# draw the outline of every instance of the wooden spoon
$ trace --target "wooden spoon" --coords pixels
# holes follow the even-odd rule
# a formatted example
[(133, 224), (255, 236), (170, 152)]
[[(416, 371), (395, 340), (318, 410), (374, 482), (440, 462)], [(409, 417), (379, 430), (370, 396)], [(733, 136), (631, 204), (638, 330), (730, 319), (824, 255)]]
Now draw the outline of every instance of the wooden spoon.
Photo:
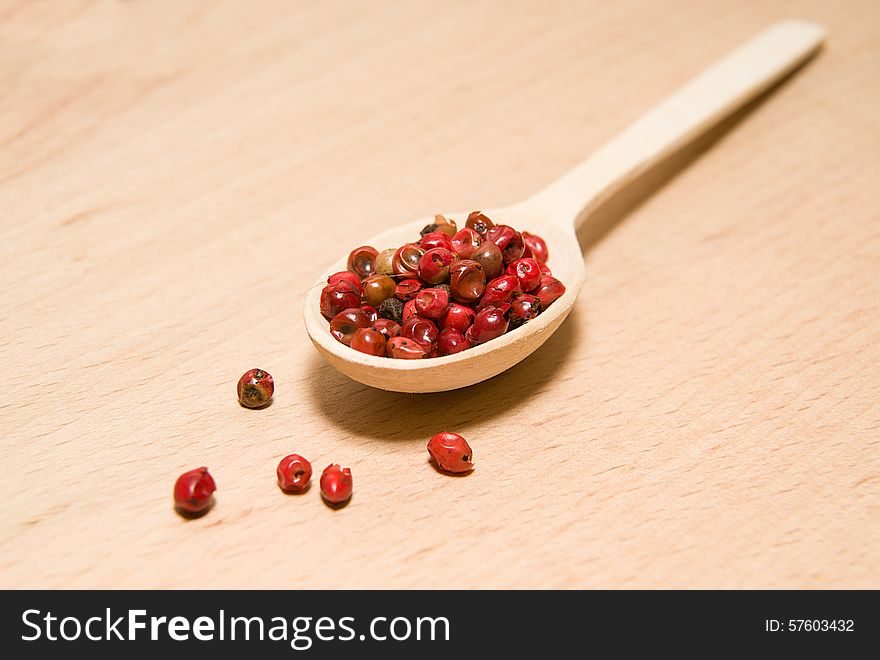
[[(499, 338), (450, 356), (418, 360), (404, 360), (365, 355), (338, 342), (329, 334), (328, 323), (319, 312), (320, 285), (313, 288), (307, 297), (304, 313), (307, 332), (318, 351), (338, 370), (361, 383), (386, 390), (415, 393), (444, 391), (468, 386), (489, 378), (513, 366), (541, 346), (562, 323), (574, 305), (584, 279), (584, 262), (575, 230), (601, 202), (637, 178), (643, 172), (703, 134), (794, 70), (817, 50), (826, 35), (823, 26), (800, 20), (787, 20), (774, 24), (691, 81), (565, 176), (532, 197), (513, 207), (483, 210), (495, 224), (505, 224), (543, 236), (550, 252), (549, 266), (566, 287), (566, 293), (533, 320)], [(365, 242), (380, 250), (413, 241), (433, 218), (422, 218), (393, 228)], [(334, 272), (347, 269), (345, 256), (328, 269), (321, 281)], [(462, 227), (467, 213), (444, 213)]]

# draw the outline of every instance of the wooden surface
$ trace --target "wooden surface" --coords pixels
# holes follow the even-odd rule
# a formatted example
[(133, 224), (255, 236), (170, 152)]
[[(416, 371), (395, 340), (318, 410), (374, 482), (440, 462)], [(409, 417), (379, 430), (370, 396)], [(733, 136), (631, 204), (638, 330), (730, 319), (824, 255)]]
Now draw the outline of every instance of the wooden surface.
[[(169, 2), (7, 2), (0, 5), (0, 265), (0, 366), (4, 372), (0, 496), (0, 587), (879, 587), (880, 578), (880, 221), (876, 191), (880, 173), (880, 6), (875, 2), (378, 2), (177, 3)], [(519, 200), (558, 176), (691, 76), (772, 21), (790, 15), (826, 23), (830, 38), (826, 51), (727, 130), (646, 178), (638, 192), (610, 200), (581, 235), (588, 278), (574, 311), (554, 337), (519, 366), (479, 386), (445, 394), (410, 396), (375, 391), (348, 380), (320, 361), (302, 326), (303, 293), (342, 250), (396, 223), (441, 209), (498, 206)], [(331, 512), (314, 489), (302, 497), (283, 496), (273, 482), (276, 461), (291, 450), (305, 454), (320, 470), (332, 460), (352, 467), (356, 492), (348, 508)], [(217, 507), (201, 520), (183, 522), (171, 510), (171, 489), (178, 472), (208, 464), (219, 485)], [(427, 465), (426, 438), (440, 429), (460, 431), (473, 442), (477, 470), (465, 479), (442, 476)], [(272, 372), (279, 387), (276, 402), (263, 412), (239, 408), (233, 392), (239, 374), (257, 365)]]

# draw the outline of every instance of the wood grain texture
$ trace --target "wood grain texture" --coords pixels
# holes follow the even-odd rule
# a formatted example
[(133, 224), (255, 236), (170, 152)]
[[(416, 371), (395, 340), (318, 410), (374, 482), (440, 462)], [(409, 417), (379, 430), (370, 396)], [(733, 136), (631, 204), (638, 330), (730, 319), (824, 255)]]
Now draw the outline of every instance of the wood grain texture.
[[(880, 176), (880, 5), (871, 1), (479, 2), (174, 3), (94, 1), (5, 4), (0, 7), (0, 365), (5, 375), (0, 454), (0, 587), (879, 587), (880, 581), (880, 221), (875, 188)], [(341, 249), (396, 223), (440, 209), (501, 206), (523, 198), (558, 176), (695, 73), (774, 20), (794, 15), (828, 25), (829, 45), (815, 61), (714, 139), (645, 178), (640, 190), (610, 200), (581, 234), (588, 279), (571, 316), (545, 345), (517, 367), (483, 384), (453, 392), (413, 397), (374, 390), (347, 380), (321, 361), (302, 328), (303, 294)], [(342, 511), (324, 508), (317, 493), (284, 497), (272, 480), (277, 459), (293, 450), (307, 455), (319, 470), (333, 460), (352, 466), (356, 496)], [(179, 471), (208, 464), (219, 485), (217, 508), (200, 520), (183, 522), (171, 511), (171, 487)], [(428, 467), (424, 441), (439, 429), (457, 430), (472, 440), (478, 468), (467, 478), (445, 478)], [(271, 371), (279, 387), (276, 402), (263, 412), (241, 409), (233, 397), (237, 376), (255, 365)]]

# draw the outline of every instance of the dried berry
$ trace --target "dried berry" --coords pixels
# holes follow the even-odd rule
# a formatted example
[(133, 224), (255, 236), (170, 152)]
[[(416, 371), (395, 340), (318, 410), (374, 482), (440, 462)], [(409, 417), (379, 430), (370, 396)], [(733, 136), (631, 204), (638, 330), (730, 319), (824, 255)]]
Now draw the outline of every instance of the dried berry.
[(360, 279), (355, 273), (348, 271), (341, 271), (330, 276), (327, 280), (328, 284), (335, 284), (339, 282), (344, 282), (350, 284), (359, 294), (362, 290), (362, 287)]
[(378, 308), (378, 313), (381, 318), (388, 319), (398, 324), (402, 323), (403, 302), (395, 297), (385, 299)]
[(399, 359), (421, 359), (427, 357), (427, 352), (424, 347), (414, 340), (401, 336), (397, 336), (387, 341), (386, 353), (388, 357)]
[(487, 231), (485, 236), (486, 240), (492, 242), (501, 250), (503, 263), (506, 265), (522, 257), (525, 246), (521, 234), (511, 227), (506, 225), (496, 225)]
[(467, 228), (463, 228), (454, 235), (451, 241), (451, 248), (461, 259), (470, 259), (478, 249), (483, 240), (480, 234), (473, 229)]
[(323, 471), (320, 480), (320, 487), (323, 498), (330, 504), (338, 505), (346, 501), (351, 497), (353, 485), (351, 472), (349, 468), (342, 468), (337, 464), (332, 464)]
[(378, 311), (373, 307), (369, 305), (361, 305), (360, 308), (368, 317), (371, 323), (378, 319)]
[(436, 288), (426, 288), (421, 290), (414, 299), (415, 303), (414, 306), (417, 314), (423, 317), (431, 319), (437, 319), (445, 315), (449, 307), (449, 296), (448, 292), (438, 287)]
[(455, 300), (461, 303), (473, 304), (477, 302), (483, 294), (486, 287), (486, 277), (482, 267), (477, 261), (465, 259), (454, 263), (450, 269), (450, 289)]
[(371, 327), (383, 334), (387, 340), (399, 335), (400, 328), (400, 324), (393, 320), (385, 318), (380, 318), (372, 323)]
[(174, 485), (173, 494), (175, 505), (179, 513), (188, 516), (205, 513), (213, 503), (213, 494), (216, 490), (216, 484), (205, 466), (186, 472), (179, 476)]
[(471, 471), (474, 467), (472, 451), (468, 443), (461, 435), (450, 432), (441, 432), (432, 436), (427, 445), (427, 449), (431, 457), (439, 468), (444, 471), (454, 473), (463, 473)]
[(492, 221), (480, 211), (472, 211), (466, 220), (466, 227), (473, 229), (483, 237), (494, 225)]
[(394, 274), (393, 261), (393, 257), (397, 250), (394, 248), (388, 248), (378, 253), (376, 260), (376, 267), (375, 274), (382, 275), (390, 275)]
[(386, 338), (384, 334), (377, 329), (369, 327), (357, 329), (351, 339), (350, 344), (351, 348), (360, 352), (374, 356), (383, 357), (386, 355)]
[(355, 333), (358, 329), (367, 328), (371, 325), (372, 321), (369, 315), (362, 308), (349, 308), (334, 316), (330, 323), (330, 333), (338, 341), (349, 346)]
[(436, 325), (429, 319), (417, 315), (413, 315), (405, 321), (401, 327), (400, 333), (400, 337), (411, 339), (417, 342), (427, 351), (431, 350), (437, 338), (439, 331)]
[(515, 260), (509, 264), (506, 270), (506, 274), (515, 276), (519, 280), (522, 291), (528, 293), (537, 289), (540, 284), (542, 274), (539, 262), (535, 259), (531, 258), (523, 258)]
[(390, 276), (377, 274), (366, 278), (363, 282), (363, 300), (370, 306), (377, 307), (385, 300), (394, 295), (396, 285), (394, 280)]
[(532, 257), (541, 263), (546, 263), (549, 257), (549, 252), (545, 241), (539, 236), (526, 232), (522, 232), (522, 237), (526, 247), (529, 251), (531, 255), (526, 255)]
[(512, 302), (508, 316), (511, 330), (538, 316), (541, 310), (540, 302), (536, 296), (529, 294), (522, 294), (515, 297)]
[(394, 292), (394, 296), (404, 302), (411, 300), (418, 294), (422, 287), (422, 282), (417, 279), (404, 279), (397, 284)]
[(502, 266), (502, 255), (501, 251), (494, 243), (484, 240), (470, 258), (477, 262), (482, 266), (487, 280), (491, 280), (501, 274)]
[(450, 355), (464, 350), (470, 347), (470, 343), (462, 332), (454, 328), (447, 328), (439, 332), (436, 343), (436, 351), (441, 356)]
[(320, 310), (323, 316), (329, 320), (331, 319), (342, 310), (359, 306), (361, 297), (360, 290), (355, 290), (350, 283), (339, 281), (333, 284), (329, 284), (323, 288), (320, 297)]
[(268, 372), (260, 369), (251, 369), (243, 374), (239, 380), (237, 386), (237, 394), (239, 402), (242, 406), (249, 408), (260, 408), (268, 404), (274, 395), (274, 380)]
[(280, 488), (284, 491), (290, 493), (303, 493), (308, 487), (312, 473), (312, 468), (310, 462), (298, 454), (292, 454), (283, 458), (279, 463), (276, 470), (277, 480)]
[(448, 250), (452, 250), (452, 239), (444, 233), (435, 231), (425, 235), (422, 238), (419, 242), (419, 246), (426, 250), (429, 250), (435, 248), (443, 248)]
[(350, 253), (347, 264), (347, 269), (357, 275), (362, 279), (374, 274), (376, 270), (376, 260), (379, 252), (374, 248), (369, 246), (361, 246)]
[(490, 281), (486, 286), (483, 296), (480, 301), (477, 310), (481, 310), (489, 306), (506, 304), (510, 303), (515, 295), (519, 295), (522, 291), (518, 279), (512, 275), (502, 275)]
[(445, 316), (439, 320), (438, 324), (441, 329), (452, 328), (464, 333), (472, 323), (476, 313), (472, 307), (457, 303), (452, 303)]
[(406, 244), (397, 249), (392, 260), (393, 268), (395, 274), (404, 275), (417, 275), (419, 262), (426, 250), (414, 244)]
[(565, 286), (557, 279), (548, 275), (544, 275), (541, 279), (539, 287), (533, 294), (539, 299), (542, 309), (546, 309), (551, 304), (565, 293)]
[(420, 259), (418, 265), (418, 273), (420, 278), (429, 284), (438, 284), (449, 280), (450, 266), (457, 258), (455, 254), (446, 248), (434, 248), (427, 251)]
[(508, 328), (508, 321), (502, 308), (492, 306), (484, 309), (477, 314), (473, 323), (466, 332), (466, 338), (473, 344), (481, 344), (496, 338), (500, 336), (506, 332)]

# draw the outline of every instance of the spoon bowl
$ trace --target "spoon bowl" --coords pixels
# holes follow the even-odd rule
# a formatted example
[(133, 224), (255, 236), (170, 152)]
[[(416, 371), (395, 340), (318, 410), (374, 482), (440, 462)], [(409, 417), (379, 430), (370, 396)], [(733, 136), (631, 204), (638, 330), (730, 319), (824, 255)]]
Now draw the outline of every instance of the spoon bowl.
[[(493, 340), (453, 355), (420, 360), (404, 360), (373, 356), (358, 352), (335, 340), (329, 333), (327, 320), (321, 315), (319, 307), (320, 286), (313, 287), (307, 297), (304, 310), (306, 327), (313, 344), (326, 360), (342, 373), (364, 384), (387, 390), (403, 392), (437, 392), (469, 386), (496, 375), (516, 364), (543, 344), (566, 318), (574, 304), (584, 279), (584, 263), (573, 225), (555, 225), (526, 205), (508, 208), (483, 211), (497, 224), (505, 224), (540, 235), (547, 243), (550, 255), (548, 265), (566, 288), (566, 292), (535, 319)], [(413, 242), (423, 227), (433, 222), (433, 216), (397, 226), (363, 243), (381, 249)], [(344, 256), (322, 275), (321, 282), (335, 272), (346, 270), (346, 260)], [(444, 214), (463, 228), (468, 212)]]
[[(321, 286), (312, 287), (304, 304), (305, 327), (318, 352), (335, 368), (356, 381), (385, 390), (415, 393), (446, 391), (472, 385), (492, 377), (518, 363), (542, 345), (564, 321), (574, 305), (584, 281), (584, 262), (575, 230), (597, 206), (662, 160), (696, 139), (789, 74), (816, 52), (825, 37), (824, 27), (802, 20), (788, 20), (776, 23), (692, 80), (566, 175), (526, 201), (515, 206), (483, 211), (496, 224), (504, 224), (540, 235), (546, 241), (549, 252), (548, 266), (567, 289), (564, 294), (533, 320), (493, 340), (450, 356), (417, 360), (394, 359), (363, 354), (333, 339), (319, 308)], [(432, 217), (404, 223), (357, 245), (371, 245), (379, 250), (412, 242), (424, 226), (433, 222)], [(347, 257), (342, 257), (321, 276), (322, 283), (332, 274), (346, 269)], [(467, 212), (444, 214), (463, 228)]]

